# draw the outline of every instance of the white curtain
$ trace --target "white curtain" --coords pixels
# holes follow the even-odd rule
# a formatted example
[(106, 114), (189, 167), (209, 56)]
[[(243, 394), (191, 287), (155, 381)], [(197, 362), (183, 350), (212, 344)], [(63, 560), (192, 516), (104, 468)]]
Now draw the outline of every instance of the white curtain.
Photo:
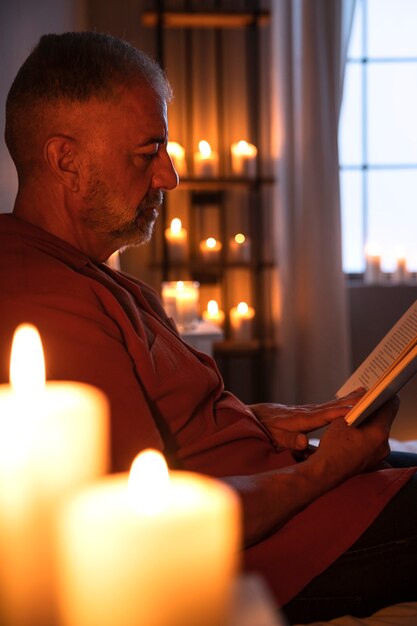
[(273, 108), (275, 173), (278, 179), (275, 240), (279, 270), (278, 280), (280, 299), (278, 326), (279, 338), (278, 383), (279, 401), (289, 403), (327, 400), (331, 397), (349, 373), (350, 359), (346, 293), (342, 268), (338, 149), (337, 145), (338, 123), (347, 46), (355, 0), (275, 0), (272, 4)]

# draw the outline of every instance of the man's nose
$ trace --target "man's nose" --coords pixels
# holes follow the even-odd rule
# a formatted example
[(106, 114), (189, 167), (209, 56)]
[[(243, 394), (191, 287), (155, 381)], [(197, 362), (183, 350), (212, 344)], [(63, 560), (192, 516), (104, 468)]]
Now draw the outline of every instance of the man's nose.
[(153, 187), (163, 190), (167, 190), (167, 191), (175, 189), (178, 185), (179, 179), (177, 172), (165, 147), (161, 152), (157, 161), (152, 181)]

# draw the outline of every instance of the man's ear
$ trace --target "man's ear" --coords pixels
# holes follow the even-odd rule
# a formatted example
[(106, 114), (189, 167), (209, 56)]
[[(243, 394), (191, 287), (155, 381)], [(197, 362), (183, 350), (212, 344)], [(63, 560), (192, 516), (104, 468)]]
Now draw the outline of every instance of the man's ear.
[(45, 144), (44, 153), (46, 161), (55, 177), (64, 185), (73, 192), (79, 191), (79, 171), (75, 156), (75, 142), (72, 138), (62, 135), (58, 135), (50, 138)]

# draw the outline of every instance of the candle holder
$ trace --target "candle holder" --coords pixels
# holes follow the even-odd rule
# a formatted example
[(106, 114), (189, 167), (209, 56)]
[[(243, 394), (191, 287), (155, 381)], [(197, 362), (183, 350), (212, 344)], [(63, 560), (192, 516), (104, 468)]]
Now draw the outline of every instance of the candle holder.
[(198, 323), (199, 283), (195, 281), (167, 281), (162, 283), (162, 299), (167, 315), (173, 319), (180, 330), (189, 330), (196, 327)]

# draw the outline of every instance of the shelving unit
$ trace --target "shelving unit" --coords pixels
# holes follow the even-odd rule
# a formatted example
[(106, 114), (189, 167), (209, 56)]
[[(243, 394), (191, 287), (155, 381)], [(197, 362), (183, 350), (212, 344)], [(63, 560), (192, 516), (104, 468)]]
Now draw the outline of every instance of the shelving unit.
[[(268, 247), (269, 218), (272, 210), (272, 192), (275, 182), (269, 172), (270, 156), (261, 131), (262, 103), (261, 83), (267, 73), (261, 66), (260, 46), (268, 36), (269, 12), (261, 9), (259, 0), (252, 0), (249, 11), (201, 11), (199, 2), (187, 3), (188, 11), (165, 10), (165, 3), (159, 0), (157, 10), (144, 12), (141, 17), (142, 25), (153, 29), (157, 54), (173, 85), (175, 97), (173, 118), (169, 120), (170, 139), (178, 141), (186, 148), (188, 174), (182, 177), (179, 189), (167, 194), (154, 241), (152, 267), (158, 278), (155, 282), (170, 280), (199, 280), (202, 310), (211, 297), (217, 298), (226, 314), (224, 330), (226, 340), (215, 344), (214, 355), (225, 380), (225, 385), (249, 403), (265, 398), (268, 360), (275, 347), (272, 335), (271, 306), (268, 300), (269, 284), (274, 267), (273, 255)], [(252, 142), (259, 149), (255, 177), (233, 176), (230, 158), (230, 143), (241, 139)], [(233, 340), (227, 312), (241, 300), (248, 301), (256, 310), (251, 341), (239, 342)], [(199, 140), (207, 137), (219, 153), (219, 175), (211, 178), (194, 177), (192, 158)], [(180, 217), (188, 232), (189, 252), (185, 262), (171, 262), (165, 232), (173, 217)], [(251, 257), (245, 261), (230, 260), (227, 243), (236, 232), (244, 232), (251, 240)], [(199, 242), (211, 235), (223, 243), (218, 263), (203, 262), (199, 252)]]

